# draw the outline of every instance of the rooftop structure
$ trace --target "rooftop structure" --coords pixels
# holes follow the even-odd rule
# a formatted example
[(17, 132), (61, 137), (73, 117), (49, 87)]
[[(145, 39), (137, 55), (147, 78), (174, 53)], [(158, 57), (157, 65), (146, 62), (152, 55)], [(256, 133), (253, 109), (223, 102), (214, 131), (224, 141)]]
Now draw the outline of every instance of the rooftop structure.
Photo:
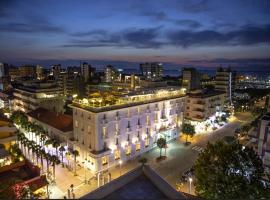
[(74, 100), (72, 106), (78, 107), (94, 112), (102, 112), (126, 107), (139, 105), (173, 98), (177, 98), (185, 96), (185, 89), (173, 86), (167, 87), (162, 87), (154, 89), (146, 89), (144, 88), (139, 90), (128, 92), (111, 93), (107, 93), (104, 95), (97, 93), (90, 95), (89, 98), (77, 99)]
[(155, 172), (149, 166), (145, 165), (146, 166), (140, 166), (118, 178), (106, 184), (84, 196), (80, 199), (187, 199), (182, 193), (178, 192), (163, 179)]

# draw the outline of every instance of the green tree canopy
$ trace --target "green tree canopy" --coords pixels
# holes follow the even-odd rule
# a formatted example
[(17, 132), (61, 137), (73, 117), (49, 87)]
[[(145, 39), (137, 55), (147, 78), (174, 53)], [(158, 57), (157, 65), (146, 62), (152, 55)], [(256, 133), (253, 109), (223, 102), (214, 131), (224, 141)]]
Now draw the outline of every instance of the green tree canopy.
[(161, 154), (162, 148), (165, 148), (166, 144), (167, 144), (166, 139), (161, 137), (161, 139), (160, 137), (157, 141), (157, 145), (160, 150), (160, 156), (161, 158)]
[(195, 128), (192, 124), (186, 123), (184, 123), (182, 127), (182, 132), (185, 136), (186, 134), (186, 142), (187, 144), (187, 140), (188, 136), (193, 137), (195, 133)]
[(269, 194), (264, 187), (261, 181), (264, 174), (264, 171), (261, 160), (257, 154), (250, 148), (243, 148), (239, 143), (227, 143), (223, 141), (218, 141), (214, 144), (208, 143), (206, 148), (199, 156), (195, 163), (195, 190), (198, 195), (206, 199), (254, 199), (269, 198)]

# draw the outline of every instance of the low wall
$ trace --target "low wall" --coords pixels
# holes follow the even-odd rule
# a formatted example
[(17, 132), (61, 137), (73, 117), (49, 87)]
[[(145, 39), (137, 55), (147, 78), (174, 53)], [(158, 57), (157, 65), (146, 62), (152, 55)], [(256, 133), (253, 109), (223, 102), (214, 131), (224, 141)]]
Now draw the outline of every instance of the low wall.
[(4, 166), (0, 168), (0, 173), (2, 173), (6, 171), (9, 171), (16, 168), (21, 167), (25, 165), (25, 161), (19, 161), (21, 162), (17, 162), (10, 165)]
[(161, 177), (154, 171), (148, 166), (147, 165), (143, 167), (143, 171), (146, 176), (150, 179), (152, 183), (154, 183), (156, 187), (166, 195), (170, 199), (185, 199), (185, 196), (178, 192)]
[(102, 186), (88, 194), (80, 198), (81, 199), (101, 199), (107, 196), (113, 192), (119, 189), (128, 183), (142, 174), (142, 171), (141, 166), (123, 175)]

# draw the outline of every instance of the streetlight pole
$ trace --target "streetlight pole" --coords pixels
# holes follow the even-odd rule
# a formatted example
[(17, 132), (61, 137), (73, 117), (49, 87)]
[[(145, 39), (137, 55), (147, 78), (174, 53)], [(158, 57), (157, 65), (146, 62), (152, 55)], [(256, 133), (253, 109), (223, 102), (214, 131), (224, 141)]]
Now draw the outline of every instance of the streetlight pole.
[(121, 170), (122, 160), (119, 161), (120, 169), (120, 177), (121, 175)]
[(86, 161), (83, 161), (84, 167), (84, 183), (86, 184), (87, 183), (86, 178)]
[(191, 195), (191, 184), (193, 180), (190, 176), (189, 181), (189, 192)]

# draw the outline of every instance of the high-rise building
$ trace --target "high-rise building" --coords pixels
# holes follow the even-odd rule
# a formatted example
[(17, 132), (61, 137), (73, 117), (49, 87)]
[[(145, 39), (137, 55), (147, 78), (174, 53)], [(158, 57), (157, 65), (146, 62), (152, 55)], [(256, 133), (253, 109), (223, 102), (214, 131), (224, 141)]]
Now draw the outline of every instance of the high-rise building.
[(45, 78), (44, 74), (44, 70), (42, 66), (38, 65), (36, 67), (36, 75), (38, 80), (43, 80)]
[(60, 72), (58, 79), (58, 83), (61, 88), (62, 88), (63, 92), (64, 95), (67, 96), (71, 96), (73, 93), (74, 83), (75, 75), (70, 74), (69, 75), (67, 71), (64, 71)]
[(15, 87), (13, 94), (14, 95), (13, 106), (13, 110), (20, 110), (27, 113), (28, 112), (37, 109), (38, 107), (42, 107), (52, 111), (62, 113), (64, 110), (64, 102), (63, 97), (62, 90), (57, 84), (55, 81), (23, 81), (25, 82), (18, 83)]
[[(158, 138), (162, 137), (170, 140), (179, 136), (181, 127), (183, 120), (183, 114), (185, 98), (185, 92), (177, 87), (165, 87), (167, 88), (145, 90), (133, 92), (127, 95), (111, 97), (108, 101), (98, 97), (78, 99), (74, 100), (71, 106), (73, 110), (73, 118), (74, 136), (71, 141), (73, 148), (80, 152), (79, 162), (90, 161), (85, 163), (87, 168), (96, 173), (107, 169), (118, 164), (120, 159), (124, 162), (134, 158), (156, 146), (156, 142)], [(115, 98), (118, 98), (117, 102)]]
[(148, 80), (154, 80), (152, 81), (160, 80), (162, 79), (163, 71), (163, 67), (162, 63), (158, 63), (154, 62), (155, 63), (144, 63), (140, 64), (140, 69), (143, 77)]
[(186, 88), (187, 92), (192, 91), (190, 90), (200, 89), (200, 85), (201, 75), (195, 68), (183, 68), (182, 73), (182, 87)]
[(119, 74), (118, 70), (113, 66), (112, 65), (108, 65), (107, 67), (106, 65), (105, 72), (105, 81), (106, 83), (110, 83), (114, 82), (117, 78)]
[(227, 98), (230, 104), (232, 104), (232, 98), (235, 86), (235, 80), (236, 72), (234, 71), (232, 71), (230, 67), (226, 68), (223, 68), (221, 67), (217, 69), (215, 79), (215, 89), (217, 90), (226, 92), (227, 96)]
[(57, 64), (52, 66), (51, 67), (51, 72), (52, 74), (56, 81), (58, 79), (61, 71), (61, 64)]
[(4, 63), (0, 63), (0, 90), (6, 90), (8, 88), (10, 81), (9, 71), (9, 67), (8, 64)]
[(81, 73), (84, 78), (84, 81), (87, 82), (89, 81), (91, 77), (93, 77), (95, 70), (95, 68), (91, 68), (93, 67), (89, 64), (85, 62), (84, 61), (81, 65)]
[(20, 77), (25, 77), (36, 78), (36, 66), (29, 65), (25, 65), (20, 67), (19, 66)]

